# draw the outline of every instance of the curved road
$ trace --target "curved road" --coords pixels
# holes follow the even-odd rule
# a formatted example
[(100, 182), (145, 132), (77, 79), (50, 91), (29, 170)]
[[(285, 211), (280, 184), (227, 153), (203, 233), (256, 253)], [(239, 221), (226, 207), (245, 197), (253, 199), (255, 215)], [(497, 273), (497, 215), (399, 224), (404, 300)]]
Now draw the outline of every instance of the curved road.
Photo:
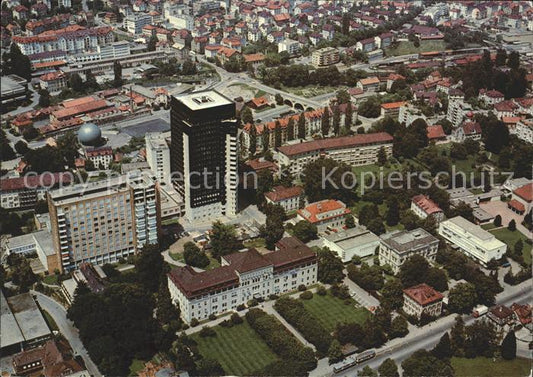
[(75, 355), (80, 355), (84, 361), (86, 368), (92, 376), (98, 377), (102, 377), (102, 375), (95, 364), (88, 355), (88, 353), (79, 337), (77, 328), (74, 326), (73, 322), (68, 319), (66, 311), (64, 307), (51, 298), (39, 292), (31, 291), (31, 292), (36, 298), (41, 308), (49, 313), (56, 323), (61, 333), (67, 340), (70, 344), (73, 350)]

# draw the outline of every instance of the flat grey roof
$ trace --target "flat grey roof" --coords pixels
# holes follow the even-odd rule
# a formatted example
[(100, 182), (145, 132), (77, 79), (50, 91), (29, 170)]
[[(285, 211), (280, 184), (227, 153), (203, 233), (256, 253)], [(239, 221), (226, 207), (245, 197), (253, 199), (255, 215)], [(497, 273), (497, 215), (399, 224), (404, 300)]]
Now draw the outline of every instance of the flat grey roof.
[(44, 254), (48, 256), (50, 255), (54, 255), (55, 253), (52, 236), (49, 230), (44, 230), (37, 232), (33, 233), (33, 235), (36, 241), (39, 245), (42, 250), (43, 250)]
[(0, 289), (0, 334), (1, 332), (0, 341), (0, 348), (6, 347), (23, 342), (25, 340), (14, 316), (8, 304), (3, 292), (2, 293)]
[(33, 244), (35, 244), (35, 240), (32, 233), (29, 234), (26, 234), (9, 238), (7, 242), (8, 248), (12, 249)]
[[(30, 293), (26, 293), (7, 298), (7, 303), (4, 302), (5, 299), (2, 293), (2, 346), (4, 346), (4, 337), (6, 345), (10, 345), (24, 341), (30, 341), (36, 339), (45, 337), (52, 334), (46, 322), (35, 301)], [(6, 310), (6, 324), (11, 327), (7, 329), (8, 335), (6, 338), (4, 331), (4, 312)], [(8, 310), (12, 317), (11, 318), (7, 312)]]
[(489, 240), (494, 237), (492, 234), (462, 217), (458, 216), (448, 220), (446, 220), (450, 222), (461, 228), (467, 232), (482, 240)]
[(423, 229), (421, 227), (410, 231), (398, 231), (386, 234), (381, 236), (381, 241), (393, 249), (400, 253), (406, 252), (424, 247), (434, 242), (438, 242), (438, 239)]
[(196, 92), (175, 96), (176, 99), (181, 102), (191, 110), (199, 110), (211, 108), (234, 103), (219, 93), (213, 90), (204, 91)]
[(356, 228), (347, 229), (343, 231), (336, 233), (332, 233), (323, 237), (327, 240), (336, 244), (344, 250), (374, 242), (379, 241), (379, 237), (374, 234), (368, 230), (362, 227), (354, 227)]

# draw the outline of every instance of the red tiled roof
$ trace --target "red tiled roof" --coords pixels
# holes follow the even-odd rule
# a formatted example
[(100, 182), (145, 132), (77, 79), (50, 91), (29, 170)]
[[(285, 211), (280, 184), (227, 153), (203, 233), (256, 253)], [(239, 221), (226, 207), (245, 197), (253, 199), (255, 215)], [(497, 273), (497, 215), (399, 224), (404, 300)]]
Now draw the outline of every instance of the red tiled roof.
[(446, 135), (441, 125), (432, 125), (427, 127), (428, 138), (429, 140), (446, 138)]
[[(316, 223), (322, 221), (332, 218), (346, 215), (352, 212), (348, 209), (343, 202), (331, 199), (328, 199), (313, 203), (312, 203), (303, 209), (298, 210), (298, 214), (300, 215), (308, 221), (312, 223)], [(324, 214), (333, 211), (343, 209), (342, 213), (333, 215), (327, 217), (319, 218), (318, 215)]]
[(428, 285), (424, 283), (417, 285), (403, 290), (404, 294), (405, 294), (416, 302), (420, 305), (423, 306), (439, 301), (443, 299), (443, 295)]
[(257, 53), (255, 54), (251, 54), (243, 55), (244, 59), (246, 63), (252, 62), (259, 62), (264, 60), (265, 59), (265, 55), (261, 53)]
[(270, 191), (264, 194), (267, 198), (274, 202), (279, 202), (284, 200), (302, 195), (303, 190), (300, 186), (295, 186), (287, 188), (283, 186), (276, 186)]
[(319, 150), (324, 150), (345, 148), (378, 143), (390, 143), (394, 140), (392, 136), (385, 132), (380, 132), (378, 133), (362, 134), (358, 135), (327, 139), (323, 139), (291, 145), (278, 147), (278, 150), (282, 153), (288, 156), (301, 154)]
[(374, 76), (375, 77), (364, 78), (359, 80), (362, 85), (370, 85), (379, 84), (380, 82), (379, 78)]
[(407, 104), (409, 102), (405, 101), (401, 101), (397, 102), (394, 102), (381, 104), (381, 107), (386, 110), (395, 109), (399, 108)]
[(71, 182), (72, 175), (68, 173), (54, 173), (52, 174), (30, 175), (24, 177), (1, 179), (0, 182), (0, 187), (2, 191), (10, 191), (21, 190), (25, 188), (34, 189), (38, 187), (49, 187), (56, 185), (60, 183), (67, 184)]
[(518, 304), (514, 302), (511, 306), (511, 308), (515, 313), (521, 323), (524, 325), (528, 324), (532, 322), (532, 309), (530, 305), (529, 304), (523, 305)]
[(505, 319), (513, 315), (513, 311), (509, 308), (503, 305), (498, 305), (490, 309), (490, 313), (494, 316), (500, 319)]
[(112, 155), (113, 153), (113, 151), (111, 147), (102, 147), (100, 148), (90, 149), (86, 151), (86, 153), (87, 157), (102, 156), (108, 155)]
[(442, 209), (432, 200), (428, 197), (424, 195), (420, 194), (412, 198), (412, 201), (419, 207), (427, 214), (430, 215), (434, 213), (442, 212)]
[(257, 107), (259, 107), (263, 106), (268, 105), (268, 100), (264, 97), (261, 97), (257, 98), (252, 98), (250, 101), (251, 103)]
[(524, 200), (529, 203), (531, 203), (533, 199), (533, 183), (529, 183), (516, 189), (513, 193)]
[(106, 100), (100, 99), (102, 100), (94, 100), (88, 103), (84, 103), (79, 105), (58, 110), (53, 112), (52, 115), (58, 119), (64, 119), (62, 118), (72, 117), (81, 114), (87, 113), (93, 111), (102, 109), (109, 106)]
[(509, 201), (508, 206), (511, 207), (520, 212), (524, 212), (525, 211), (525, 207), (524, 204), (519, 201), (515, 199), (513, 199)]
[(232, 267), (236, 271), (240, 273), (245, 273), (259, 268), (263, 268), (267, 267), (272, 264), (267, 260), (253, 248), (252, 248), (245, 252), (239, 252), (230, 254), (223, 257)]
[(254, 170), (257, 171), (268, 169), (272, 171), (277, 171), (278, 167), (275, 163), (267, 160), (253, 159), (255, 160), (250, 160), (245, 163), (247, 165)]
[(476, 122), (465, 122), (462, 127), (464, 132), (466, 135), (481, 134), (482, 130), (480, 124)]

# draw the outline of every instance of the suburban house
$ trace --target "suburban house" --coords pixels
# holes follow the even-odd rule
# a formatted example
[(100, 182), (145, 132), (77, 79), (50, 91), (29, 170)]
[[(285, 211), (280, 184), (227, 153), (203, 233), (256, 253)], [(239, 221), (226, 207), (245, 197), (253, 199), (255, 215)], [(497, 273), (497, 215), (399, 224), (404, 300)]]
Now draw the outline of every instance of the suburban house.
[(403, 310), (407, 315), (413, 316), (420, 320), (423, 314), (433, 317), (439, 317), (442, 311), (442, 307), (443, 295), (425, 283), (420, 284), (403, 290), (404, 299)]
[(341, 201), (330, 199), (312, 203), (302, 209), (298, 210), (297, 219), (307, 221), (316, 226), (319, 233), (324, 233), (327, 231), (336, 231), (341, 229), (345, 223), (345, 217), (351, 213), (350, 209)]
[(444, 213), (440, 207), (432, 200), (427, 196), (421, 194), (413, 197), (411, 203), (411, 210), (419, 217), (423, 219), (428, 217), (432, 217), (438, 223), (444, 219)]
[(276, 186), (270, 191), (264, 194), (267, 203), (276, 205), (280, 205), (287, 212), (296, 210), (300, 208), (301, 204), (303, 204), (303, 191), (302, 187), (298, 186), (288, 187), (280, 186)]

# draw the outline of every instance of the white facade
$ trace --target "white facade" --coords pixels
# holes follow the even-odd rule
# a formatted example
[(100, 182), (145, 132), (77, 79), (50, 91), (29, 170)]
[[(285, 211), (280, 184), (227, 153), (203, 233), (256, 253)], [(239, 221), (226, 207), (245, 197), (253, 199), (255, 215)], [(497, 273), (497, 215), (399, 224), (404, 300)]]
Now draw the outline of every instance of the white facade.
[(146, 153), (146, 159), (152, 171), (156, 176), (157, 180), (162, 183), (170, 184), (171, 173), (170, 164), (170, 150), (166, 141), (164, 133), (145, 133)]
[(70, 0), (58, 0), (58, 6), (60, 7), (62, 6), (66, 8), (71, 8), (72, 6), (72, 1)]
[(299, 54), (301, 47), (300, 43), (297, 41), (290, 39), (285, 39), (279, 43), (278, 44), (278, 53), (280, 53), (284, 51), (287, 51), (289, 55), (293, 56)]
[(373, 255), (376, 249), (380, 245), (380, 240), (378, 236), (363, 227), (350, 228), (336, 233), (332, 233), (321, 237), (323, 241), (323, 245), (336, 253), (343, 263), (348, 263), (356, 256), (361, 258)]
[(507, 249), (507, 245), (496, 238), (493, 234), (470, 222), (462, 217), (458, 216), (440, 223), (438, 231), (445, 239), (457, 247), (464, 253), (478, 262), (486, 266), (489, 261), (493, 259), (497, 260), (503, 257)]
[(130, 47), (129, 42), (125, 41), (118, 41), (105, 46), (99, 46), (98, 51), (100, 54), (100, 59), (102, 60), (109, 59), (118, 58), (130, 55)]
[(142, 30), (145, 25), (151, 24), (151, 17), (147, 14), (134, 14), (128, 16), (124, 18), (123, 26), (130, 34), (138, 35), (142, 34)]
[(530, 120), (522, 120), (518, 122), (517, 122), (515, 126), (509, 129), (510, 133), (515, 135), (520, 139), (528, 143), (533, 144), (533, 122)]
[(423, 229), (419, 228), (411, 231), (404, 231), (388, 233), (380, 237), (379, 261), (381, 266), (387, 264), (391, 267), (394, 274), (398, 273), (402, 264), (415, 254), (420, 255), (430, 262), (434, 261), (438, 250), (439, 240)]
[(398, 117), (398, 121), (408, 126), (412, 124), (416, 120), (420, 118), (427, 122), (427, 119), (423, 113), (416, 107), (412, 105), (408, 104), (400, 107)]

